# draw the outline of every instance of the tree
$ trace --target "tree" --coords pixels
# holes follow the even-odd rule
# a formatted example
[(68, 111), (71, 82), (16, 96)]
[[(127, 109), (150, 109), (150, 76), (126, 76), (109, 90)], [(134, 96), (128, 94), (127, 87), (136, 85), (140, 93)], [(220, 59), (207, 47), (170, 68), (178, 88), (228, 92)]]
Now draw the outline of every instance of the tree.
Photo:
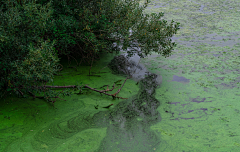
[[(38, 87), (39, 84), (53, 81), (53, 75), (60, 71), (59, 56), (65, 55), (75, 60), (81, 59), (80, 65), (83, 59), (91, 60), (91, 68), (93, 62), (99, 54), (104, 52), (111, 53), (115, 52), (119, 53), (119, 49), (113, 46), (114, 41), (119, 45), (123, 43), (122, 49), (125, 50), (131, 46), (131, 50), (127, 52), (129, 57), (136, 53), (142, 58), (154, 52), (161, 54), (166, 57), (170, 56), (172, 51), (176, 44), (171, 42), (171, 37), (177, 32), (180, 23), (173, 25), (174, 21), (172, 20), (171, 24), (167, 26), (167, 21), (159, 19), (165, 14), (163, 13), (155, 14), (155, 13), (143, 15), (142, 12), (150, 1), (146, 0), (144, 7), (139, 7), (139, 0), (125, 0), (123, 1), (115, 0), (46, 0), (31, 1), (21, 0), (17, 1), (7, 0), (1, 0), (1, 14), (0, 33), (0, 39), (2, 42), (0, 48), (0, 74), (4, 76), (0, 79), (0, 89), (10, 91), (23, 97), (27, 94), (31, 96), (36, 97), (33, 92), (36, 91), (40, 93), (44, 91), (44, 97), (39, 97), (51, 101), (50, 98), (59, 98), (58, 94), (46, 89), (57, 87), (51, 86)], [(84, 88), (94, 89), (86, 85), (76, 86), (59, 86), (62, 88), (76, 88), (80, 90)], [(69, 89), (60, 93), (63, 95), (70, 95)], [(75, 54), (81, 56), (76, 59), (70, 54)], [(137, 47), (141, 48), (141, 52), (137, 51), (132, 47)], [(71, 50), (72, 47), (78, 47), (79, 51)], [(132, 42), (137, 42), (139, 46), (134, 46)], [(114, 99), (117, 93), (111, 95)], [(134, 32), (130, 35), (129, 29)], [(106, 94), (107, 90), (100, 92)]]
[(1, 28), (0, 33), (1, 44), (0, 49), (0, 67), (1, 71), (0, 72), (1, 78), (0, 82), (1, 92), (11, 91), (15, 93), (20, 93), (24, 96), (20, 89), (25, 88), (21, 90), (25, 93), (34, 88), (30, 88), (34, 84), (39, 85), (41, 81), (53, 81), (53, 74), (57, 72), (56, 64), (59, 60), (56, 55), (56, 51), (53, 51), (53, 46), (55, 41), (50, 43), (40, 38), (41, 33), (43, 33), (47, 30), (46, 25), (46, 21), (52, 14), (53, 10), (47, 9), (50, 5), (50, 3), (43, 7), (38, 10), (39, 6), (33, 3), (26, 3), (26, 1), (7, 1), (1, 0), (1, 14), (0, 18), (1, 22), (0, 27)]

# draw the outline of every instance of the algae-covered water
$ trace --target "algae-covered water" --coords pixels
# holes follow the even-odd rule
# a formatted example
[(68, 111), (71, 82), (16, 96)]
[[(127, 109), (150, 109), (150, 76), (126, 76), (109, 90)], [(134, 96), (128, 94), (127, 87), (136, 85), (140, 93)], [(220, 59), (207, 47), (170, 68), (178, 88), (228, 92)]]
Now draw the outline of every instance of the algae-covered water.
[[(148, 70), (162, 76), (162, 84), (156, 91), (155, 98), (161, 103), (157, 110), (161, 115), (161, 121), (148, 127), (159, 137), (160, 146), (150, 145), (151, 151), (166, 152), (182, 152), (186, 151), (207, 152), (236, 152), (240, 151), (240, 102), (239, 83), (240, 79), (239, 70), (240, 45), (239, 41), (240, 27), (239, 15), (240, 11), (240, 1), (220, 0), (201, 0), (197, 1), (185, 0), (163, 0), (159, 1), (152, 1), (143, 13), (153, 13), (164, 12), (164, 19), (170, 22), (172, 20), (182, 23), (179, 32), (171, 39), (177, 44), (172, 56), (165, 58), (154, 53), (150, 56), (140, 60), (145, 65)], [(8, 96), (5, 100), (0, 102), (0, 151), (13, 152), (38, 152), (58, 152), (62, 151), (85, 152), (97, 151), (104, 138), (109, 135), (108, 127), (91, 128), (91, 122), (86, 121), (100, 111), (108, 111), (114, 108), (118, 103), (126, 101), (122, 99), (113, 100), (110, 96), (100, 94), (93, 91), (87, 91), (80, 95), (74, 94), (70, 97), (63, 98), (64, 100), (57, 99), (55, 104), (56, 109), (50, 104), (40, 99), (25, 99)], [(86, 65), (77, 67), (74, 59), (72, 59), (70, 66), (66, 58), (60, 61), (64, 68), (60, 73), (63, 76), (55, 76), (54, 81), (54, 85), (74, 85), (81, 82), (101, 91), (101, 86), (108, 85), (110, 89), (114, 82), (120, 80), (124, 81), (126, 77), (111, 74), (109, 67), (104, 69), (96, 77), (88, 76), (90, 66)], [(128, 79), (118, 95), (129, 99), (138, 92), (139, 88), (135, 81)], [(115, 54), (102, 54), (101, 60), (94, 62), (91, 72), (97, 72), (108, 64)], [(80, 126), (80, 131), (70, 129), (69, 122), (74, 122)], [(110, 104), (114, 105), (109, 109), (101, 108)], [(108, 141), (107, 145), (114, 144), (118, 145), (121, 141), (114, 143)], [(68, 126), (68, 129), (63, 130), (64, 126)], [(95, 108), (96, 105), (100, 105), (98, 109)], [(116, 93), (117, 89), (116, 90), (109, 93)], [(134, 143), (133, 149), (138, 143)], [(77, 68), (68, 68), (68, 66), (75, 67)], [(132, 134), (132, 138), (137, 135)]]
[[(142, 60), (151, 72), (160, 74), (163, 78), (163, 82), (161, 88), (157, 91), (163, 96), (156, 96), (157, 100), (166, 102), (159, 109), (162, 117), (162, 121), (151, 128), (160, 132), (162, 140), (167, 142), (169, 152), (172, 151), (180, 152), (185, 151), (205, 151), (210, 152), (214, 151), (235, 152), (240, 151), (240, 125), (239, 112), (240, 108), (239, 85), (240, 77), (239, 72), (240, 54), (240, 45), (239, 41), (240, 27), (240, 23), (239, 19), (240, 13), (240, 0), (200, 0), (196, 1), (190, 0), (182, 0), (176, 1), (170, 0), (152, 1), (144, 13), (152, 13), (163, 12), (165, 13), (163, 18), (169, 21), (173, 20), (181, 23), (181, 30), (171, 39), (178, 44), (172, 56), (166, 58), (153, 54), (153, 56)], [(171, 111), (171, 113), (164, 113), (164, 111)]]

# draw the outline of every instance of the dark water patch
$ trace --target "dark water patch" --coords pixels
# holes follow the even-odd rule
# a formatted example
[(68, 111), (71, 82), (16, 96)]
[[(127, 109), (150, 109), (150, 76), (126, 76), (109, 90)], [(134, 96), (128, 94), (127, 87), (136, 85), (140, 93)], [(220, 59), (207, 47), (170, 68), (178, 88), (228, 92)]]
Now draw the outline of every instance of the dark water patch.
[(220, 54), (211, 54), (216, 57), (220, 56)]
[(205, 98), (204, 98), (200, 100), (197, 99), (199, 98), (196, 98), (192, 99), (192, 102), (200, 103), (202, 102), (212, 102), (210, 101), (204, 101), (207, 99)]
[(189, 80), (191, 79), (186, 79), (185, 77), (181, 76), (182, 77), (175, 75), (173, 75), (173, 80), (172, 81), (180, 82), (189, 83)]
[(168, 104), (173, 104), (176, 105), (181, 103), (179, 102), (168, 102)]
[(215, 86), (215, 87), (223, 89), (232, 89), (236, 87), (238, 87), (239, 88), (236, 82), (229, 82), (229, 84), (223, 83), (216, 85)]

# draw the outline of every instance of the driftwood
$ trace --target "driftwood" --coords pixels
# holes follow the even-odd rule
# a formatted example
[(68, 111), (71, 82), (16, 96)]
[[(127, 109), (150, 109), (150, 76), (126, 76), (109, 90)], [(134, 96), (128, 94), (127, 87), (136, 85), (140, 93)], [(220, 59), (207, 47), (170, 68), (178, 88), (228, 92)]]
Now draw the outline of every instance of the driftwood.
[[(117, 88), (119, 87), (115, 87), (115, 82), (112, 89), (109, 89), (108, 86), (110, 85), (104, 85), (108, 87), (107, 88), (106, 90), (98, 90), (87, 85), (79, 86), (82, 88), (87, 88), (94, 91), (99, 92), (100, 94), (102, 93), (106, 95), (114, 97), (113, 98), (113, 99), (118, 98), (123, 99), (127, 99), (129, 98), (118, 97), (117, 95), (121, 90), (127, 79), (129, 79), (132, 77), (127, 77), (121, 87), (118, 89), (116, 93), (112, 94), (109, 94), (105, 92), (112, 91), (112, 90)], [(76, 85), (62, 86), (53, 86), (45, 85), (38, 88), (44, 88), (44, 90), (47, 88), (77, 88), (77, 86)], [(58, 96), (61, 92), (63, 92), (63, 90), (60, 92), (59, 92), (57, 96), (54, 97), (46, 97), (47, 100), (49, 100), (49, 98), (55, 98), (55, 100), (50, 100), (53, 104), (54, 107), (54, 102), (55, 104), (57, 98), (61, 99), (62, 100), (67, 101), (63, 99), (62, 99), (59, 97)], [(29, 95), (35, 98), (44, 99), (44, 96), (35, 96), (32, 92), (28, 91)], [(17, 91), (23, 96), (23, 94), (17, 87)], [(79, 93), (76, 94), (81, 94), (81, 89)], [(22, 84), (21, 86), (23, 87)]]
[[(117, 89), (115, 87), (115, 82), (112, 89), (108, 89), (109, 84), (108, 86), (107, 84), (107, 89), (105, 90), (98, 90), (94, 88), (89, 87), (91, 86), (86, 85), (80, 86), (83, 88), (87, 88), (100, 93), (101, 95), (101, 93), (105, 94), (109, 96), (112, 96), (114, 100), (116, 98), (124, 99), (128, 99), (129, 98), (124, 98), (116, 96), (120, 91), (125, 83), (127, 79), (131, 78), (132, 77), (127, 77), (121, 87), (116, 93), (112, 94), (109, 94), (105, 92), (112, 91), (113, 89)], [(50, 86), (46, 85), (42, 87), (49, 88), (77, 88), (77, 87), (76, 85), (64, 86)], [(80, 94), (79, 92), (78, 94)]]

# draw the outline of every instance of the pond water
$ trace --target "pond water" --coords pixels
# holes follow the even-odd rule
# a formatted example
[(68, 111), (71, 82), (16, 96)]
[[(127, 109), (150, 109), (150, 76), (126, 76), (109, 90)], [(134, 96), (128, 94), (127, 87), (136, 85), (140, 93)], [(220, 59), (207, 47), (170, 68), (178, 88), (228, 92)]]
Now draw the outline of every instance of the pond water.
[[(240, 47), (239, 40), (240, 29), (239, 22), (240, 1), (220, 0), (201, 0), (197, 1), (187, 0), (163, 0), (151, 2), (143, 13), (164, 12), (164, 19), (169, 22), (173, 20), (181, 23), (181, 28), (172, 39), (177, 44), (172, 56), (165, 58), (155, 53), (139, 61), (143, 71), (138, 68), (139, 76), (126, 81), (118, 96), (129, 99), (114, 99), (110, 96), (87, 90), (81, 95), (73, 94), (72, 96), (63, 98), (64, 100), (57, 99), (55, 107), (41, 99), (26, 99), (9, 96), (0, 103), (0, 151), (13, 152), (23, 151), (56, 152), (66, 151), (79, 152), (104, 151), (108, 152), (119, 151), (139, 151), (178, 152), (194, 151), (198, 152), (227, 151), (237, 152), (240, 148), (240, 120), (240, 116), (239, 69), (239, 51)], [(113, 83), (123, 84), (127, 76), (115, 74), (108, 68), (103, 69), (97, 76), (87, 76), (90, 66), (86, 65), (78, 67), (73, 59), (70, 65), (65, 57), (61, 62), (64, 67), (59, 76), (55, 76), (53, 85), (74, 85), (80, 82), (98, 90), (108, 89), (103, 85), (108, 85), (111, 90)], [(95, 61), (91, 71), (97, 72), (111, 62), (116, 54), (101, 54), (101, 61)], [(137, 82), (141, 80), (146, 80), (145, 72), (156, 75), (148, 88), (145, 81)], [(140, 60), (136, 56), (130, 60), (136, 63)], [(144, 90), (153, 88), (151, 92), (144, 92)], [(108, 94), (113, 94), (119, 89), (115, 89)], [(109, 109), (103, 107), (113, 104)], [(77, 68), (67, 68), (71, 66)], [(154, 84), (158, 84), (155, 89)]]
[[(144, 13), (161, 12), (165, 13), (163, 18), (170, 22), (172, 19), (177, 22), (181, 23), (181, 30), (171, 39), (178, 44), (172, 56), (165, 58), (156, 54), (142, 60), (149, 71), (162, 75), (163, 79), (161, 87), (156, 91), (163, 96), (156, 95), (157, 99), (162, 102), (159, 111), (162, 117), (162, 121), (156, 125), (152, 126), (153, 130), (158, 131), (161, 135), (161, 140), (166, 141), (167, 147), (167, 151), (232, 151), (239, 151), (240, 147), (239, 116), (240, 103), (239, 84), (240, 79), (239, 70), (239, 59), (240, 55), (239, 48), (240, 48), (239, 41), (240, 28), (238, 19), (240, 12), (239, 1), (223, 0), (201, 0), (197, 1), (189, 0), (181, 0), (177, 1), (169, 0), (160, 1), (152, 1)], [(171, 111), (171, 113), (164, 113), (164, 111)]]

